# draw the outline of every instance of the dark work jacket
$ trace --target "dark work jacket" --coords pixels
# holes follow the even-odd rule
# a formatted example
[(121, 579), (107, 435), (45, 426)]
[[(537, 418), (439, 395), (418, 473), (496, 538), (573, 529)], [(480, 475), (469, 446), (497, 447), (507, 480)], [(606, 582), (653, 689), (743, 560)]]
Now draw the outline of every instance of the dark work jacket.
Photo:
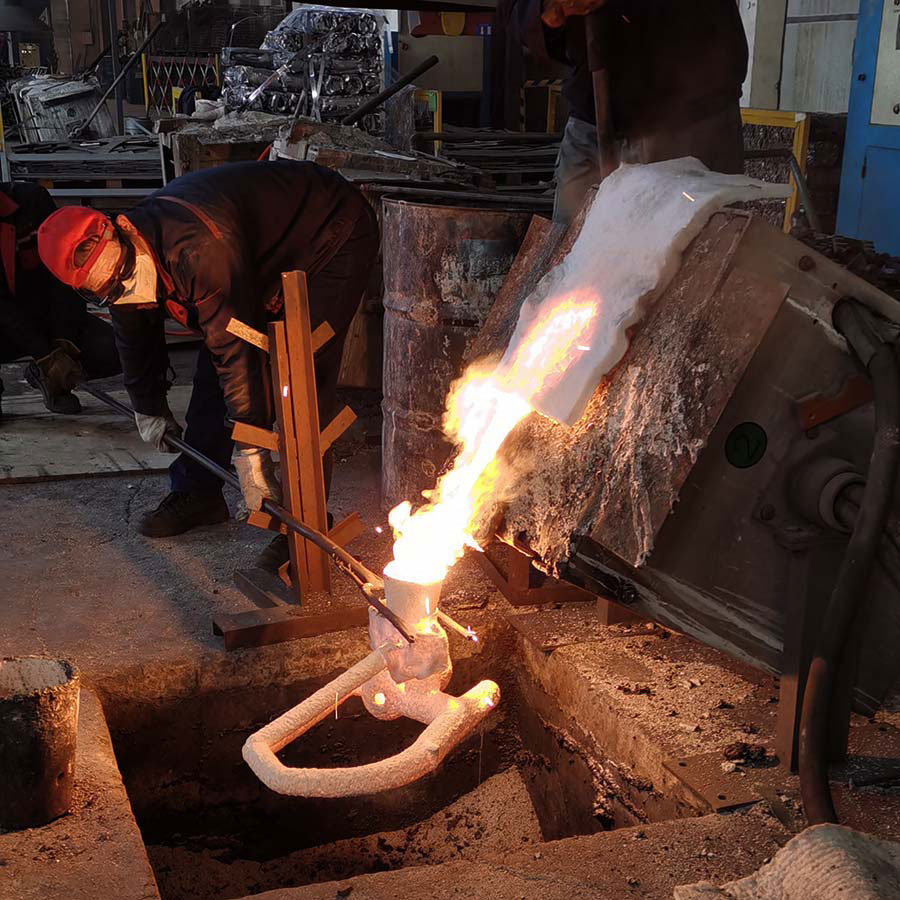
[[(604, 6), (604, 20), (609, 30), (606, 40), (613, 124), (617, 137), (634, 139), (658, 132), (661, 128), (682, 126), (714, 114), (738, 102), (747, 69), (748, 49), (736, 0), (611, 0)], [(560, 29), (549, 29), (541, 20), (542, 0), (508, 0), (513, 7), (507, 11), (509, 25), (517, 30), (520, 41), (537, 56), (571, 64), (573, 74), (563, 83), (563, 92), (575, 117), (594, 124), (595, 118), (592, 80), (587, 61), (584, 18), (572, 15)]]
[(159, 279), (157, 307), (110, 307), (127, 390), (136, 411), (153, 416), (165, 413), (167, 358), (163, 324), (166, 313), (200, 330), (214, 360), (230, 416), (237, 421), (268, 427), (274, 416), (267, 353), (225, 331), (232, 316), (262, 332), (280, 310), (281, 273), (298, 269), (312, 275), (321, 270), (348, 237), (367, 206), (362, 194), (338, 174), (309, 162), (284, 161), (235, 163), (196, 172), (178, 178), (116, 221), (123, 232), (144, 241), (155, 258)]
[(56, 282), (43, 267), (37, 254), (36, 236), (37, 228), (57, 208), (47, 190), (39, 185), (22, 182), (0, 183), (0, 310), (0, 343), (18, 355), (40, 358), (51, 352), (51, 344), (48, 330), (43, 321), (48, 313), (51, 292), (71, 294), (73, 316), (85, 308), (84, 302), (73, 292)]

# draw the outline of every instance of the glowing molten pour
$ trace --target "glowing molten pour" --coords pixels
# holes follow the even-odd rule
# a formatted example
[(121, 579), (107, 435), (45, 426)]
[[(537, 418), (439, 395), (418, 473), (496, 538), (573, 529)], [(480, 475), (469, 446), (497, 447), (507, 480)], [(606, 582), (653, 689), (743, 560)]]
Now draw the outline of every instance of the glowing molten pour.
[(408, 500), (393, 508), (388, 519), (395, 533), (394, 558), (383, 570), (387, 576), (421, 584), (441, 581), (467, 545), (477, 547), (471, 530), (484, 503), (490, 499), (499, 474), (497, 454), (508, 433), (533, 409), (530, 400), (539, 389), (561, 377), (573, 354), (583, 352), (591, 339), (599, 306), (598, 299), (593, 294), (583, 297), (571, 296), (561, 300), (533, 323), (511, 362), (486, 371), (473, 364), (451, 390), (444, 419), (445, 431), (460, 447), (451, 469), (440, 478), (434, 490), (426, 493), (429, 502), (414, 512)]

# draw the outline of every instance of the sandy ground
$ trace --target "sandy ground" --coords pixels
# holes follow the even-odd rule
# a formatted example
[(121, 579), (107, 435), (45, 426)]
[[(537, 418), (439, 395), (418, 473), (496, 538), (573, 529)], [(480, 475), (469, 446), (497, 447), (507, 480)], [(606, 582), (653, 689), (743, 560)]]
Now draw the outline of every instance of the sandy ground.
[[(235, 521), (165, 540), (144, 539), (131, 526), (142, 510), (157, 503), (168, 489), (165, 475), (148, 474), (0, 486), (3, 539), (0, 549), (0, 654), (50, 654), (74, 659), (88, 685), (97, 686), (111, 722), (124, 719), (130, 699), (161, 707), (177, 698), (318, 679), (359, 659), (367, 647), (365, 629), (228, 654), (210, 628), (213, 614), (250, 609), (249, 602), (231, 585), (234, 568), (251, 563), (270, 536)], [(172, 878), (171, 896), (197, 896), (197, 885), (215, 889), (204, 896), (234, 897), (253, 891), (262, 865), (281, 878), (349, 879), (296, 889), (298, 898), (371, 897), (667, 897), (675, 884), (697, 879), (727, 880), (753, 871), (789, 834), (763, 803), (752, 814), (669, 821), (639, 828), (531, 847), (538, 838), (533, 810), (512, 769), (417, 826), (269, 860), (243, 860), (238, 846), (177, 845), (152, 850), (163, 883)], [(632, 815), (672, 816), (675, 808), (660, 805), (668, 793), (679, 796), (680, 815), (701, 811), (663, 765), (667, 757), (721, 751), (729, 742), (772, 743), (775, 683), (690, 640), (654, 628), (641, 632), (614, 630), (546, 653), (521, 638), (510, 671), (520, 664), (553, 705), (540, 711), (553, 741), (596, 764), (586, 787), (600, 804), (630, 791), (638, 802)], [(336, 518), (358, 510), (368, 529), (349, 549), (373, 568), (381, 568), (391, 549), (379, 496), (378, 406), (368, 399), (359, 422), (337, 446), (338, 458), (330, 507)], [(503, 601), (469, 559), (461, 562), (446, 581), (443, 605), (451, 614), (502, 629)], [(838, 803), (847, 821), (898, 838), (896, 793), (880, 788), (839, 792)], [(69, 897), (53, 871), (74, 852), (72, 816), (64, 829), (53, 826), (26, 868), (36, 887), (31, 897)], [(787, 776), (775, 793), (788, 808), (788, 829), (803, 822)], [(83, 853), (77, 877), (87, 883), (104, 875), (99, 856)], [(472, 648), (464, 645), (454, 650), (461, 671)], [(338, 578), (337, 592), (357, 598), (355, 587)], [(4, 892), (8, 867), (0, 867), (0, 898)], [(122, 855), (143, 858), (136, 844)], [(395, 871), (355, 875), (381, 866)], [(284, 900), (295, 895), (277, 891), (269, 897)], [(75, 817), (89, 815), (86, 801)]]
[(234, 898), (260, 891), (272, 883), (287, 886), (345, 878), (364, 873), (399, 869), (410, 866), (432, 865), (453, 860), (473, 860), (489, 856), (502, 856), (541, 842), (540, 828), (525, 785), (515, 768), (491, 778), (432, 817), (408, 828), (345, 840), (268, 860), (241, 859), (241, 846), (229, 846), (220, 838), (217, 846), (150, 846), (148, 850), (163, 896), (169, 900), (205, 900)]

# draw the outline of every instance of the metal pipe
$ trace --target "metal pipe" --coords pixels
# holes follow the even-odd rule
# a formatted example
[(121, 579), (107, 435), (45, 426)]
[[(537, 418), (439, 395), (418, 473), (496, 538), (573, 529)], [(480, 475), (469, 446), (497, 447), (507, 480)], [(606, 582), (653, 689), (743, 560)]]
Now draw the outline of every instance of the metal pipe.
[(530, 196), (496, 193), (481, 193), (462, 191), (429, 189), (372, 183), (371, 179), (366, 178), (366, 182), (385, 196), (398, 195), (404, 195), (422, 198), (444, 198), (465, 201), (474, 201), (499, 203), (512, 207), (526, 207), (541, 210), (550, 210), (553, 205), (553, 197), (534, 197)]
[(473, 129), (456, 129), (452, 131), (428, 131), (416, 132), (413, 136), (413, 140), (425, 143), (438, 141), (444, 143), (494, 142), (501, 143), (533, 143), (537, 144), (548, 143), (559, 143), (562, 138), (562, 133), (526, 132), (519, 132)]
[(787, 159), (800, 198), (800, 202), (803, 208), (810, 226), (815, 232), (822, 233), (821, 222), (812, 203), (806, 179), (800, 168), (799, 162), (791, 149), (787, 148), (771, 148), (767, 149), (751, 149), (743, 151), (745, 160), (776, 158), (782, 158)]
[[(124, 124), (122, 106), (119, 88), (121, 82), (130, 71), (155, 36), (165, 23), (165, 16), (161, 16), (160, 20), (147, 36), (140, 46), (117, 74), (113, 82), (106, 90), (87, 118), (75, 130), (70, 137), (74, 140), (80, 136), (95, 117), (106, 101), (112, 91), (116, 89), (117, 123), (117, 133), (121, 135), (124, 131)], [(114, 71), (118, 64), (116, 53), (112, 52)]]
[(376, 95), (361, 105), (353, 112), (344, 117), (341, 121), (341, 125), (350, 126), (356, 124), (359, 120), (382, 104), (401, 89), (438, 64), (439, 58), (433, 54), (408, 73)]
[[(116, 94), (115, 102), (116, 110), (116, 135), (124, 134), (124, 116), (123, 109), (124, 97), (120, 87), (121, 76), (119, 70), (119, 62), (117, 49), (118, 37), (118, 32), (115, 0), (107, 0), (107, 6), (111, 67), (111, 71), (113, 79), (110, 90), (114, 89)], [(96, 114), (92, 113), (88, 121)], [(104, 100), (109, 92), (104, 95)]]
[(862, 361), (872, 381), (876, 420), (875, 438), (861, 504), (839, 573), (826, 609), (804, 690), (799, 735), (799, 776), (803, 806), (810, 825), (837, 821), (829, 784), (827, 746), (830, 705), (843, 650), (862, 602), (873, 562), (880, 547), (892, 501), (900, 455), (900, 375), (894, 345), (878, 341), (869, 313), (860, 304), (844, 300), (836, 305), (832, 314), (835, 327), (846, 337), (853, 350)]
[[(382, 602), (384, 587), (383, 579), (368, 568), (327, 536), (305, 524), (271, 499), (263, 499), (262, 510), (328, 554), (338, 568), (350, 577), (361, 590), (369, 604), (393, 625), (408, 643), (414, 643), (415, 639), (407, 624)], [(185, 454), (233, 488), (240, 490), (239, 480), (233, 473), (223, 468), (177, 436), (167, 435), (165, 439), (166, 443)], [(102, 390), (83, 382), (78, 387), (123, 415), (133, 419), (134, 411)]]

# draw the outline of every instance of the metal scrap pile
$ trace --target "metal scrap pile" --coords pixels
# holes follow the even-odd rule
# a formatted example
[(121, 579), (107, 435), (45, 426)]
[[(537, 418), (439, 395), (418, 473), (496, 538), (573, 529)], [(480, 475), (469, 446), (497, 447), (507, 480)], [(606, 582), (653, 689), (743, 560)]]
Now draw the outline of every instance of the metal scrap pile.
[[(260, 49), (230, 48), (223, 50), (225, 100), (228, 110), (248, 108), (278, 114), (297, 114), (323, 122), (336, 122), (383, 89), (384, 54), (381, 16), (371, 11), (309, 6), (292, 12), (273, 30), (267, 34)], [(383, 112), (377, 111), (363, 118), (361, 126), (371, 134), (382, 134), (384, 130)], [(283, 72), (255, 96), (254, 92), (281, 67)]]
[[(91, 114), (101, 95), (100, 85), (95, 77), (86, 75), (80, 78), (73, 78), (41, 74), (22, 77), (7, 86), (13, 102), (17, 122), (21, 124), (20, 139), (36, 142), (47, 141), (66, 141), (74, 129)], [(116, 131), (108, 109), (103, 105), (94, 117), (84, 136), (96, 138), (112, 137)]]
[(795, 228), (792, 232), (793, 236), (823, 255), (838, 263), (900, 301), (900, 257), (877, 252), (873, 243), (839, 235), (829, 235), (817, 234), (808, 229)]

